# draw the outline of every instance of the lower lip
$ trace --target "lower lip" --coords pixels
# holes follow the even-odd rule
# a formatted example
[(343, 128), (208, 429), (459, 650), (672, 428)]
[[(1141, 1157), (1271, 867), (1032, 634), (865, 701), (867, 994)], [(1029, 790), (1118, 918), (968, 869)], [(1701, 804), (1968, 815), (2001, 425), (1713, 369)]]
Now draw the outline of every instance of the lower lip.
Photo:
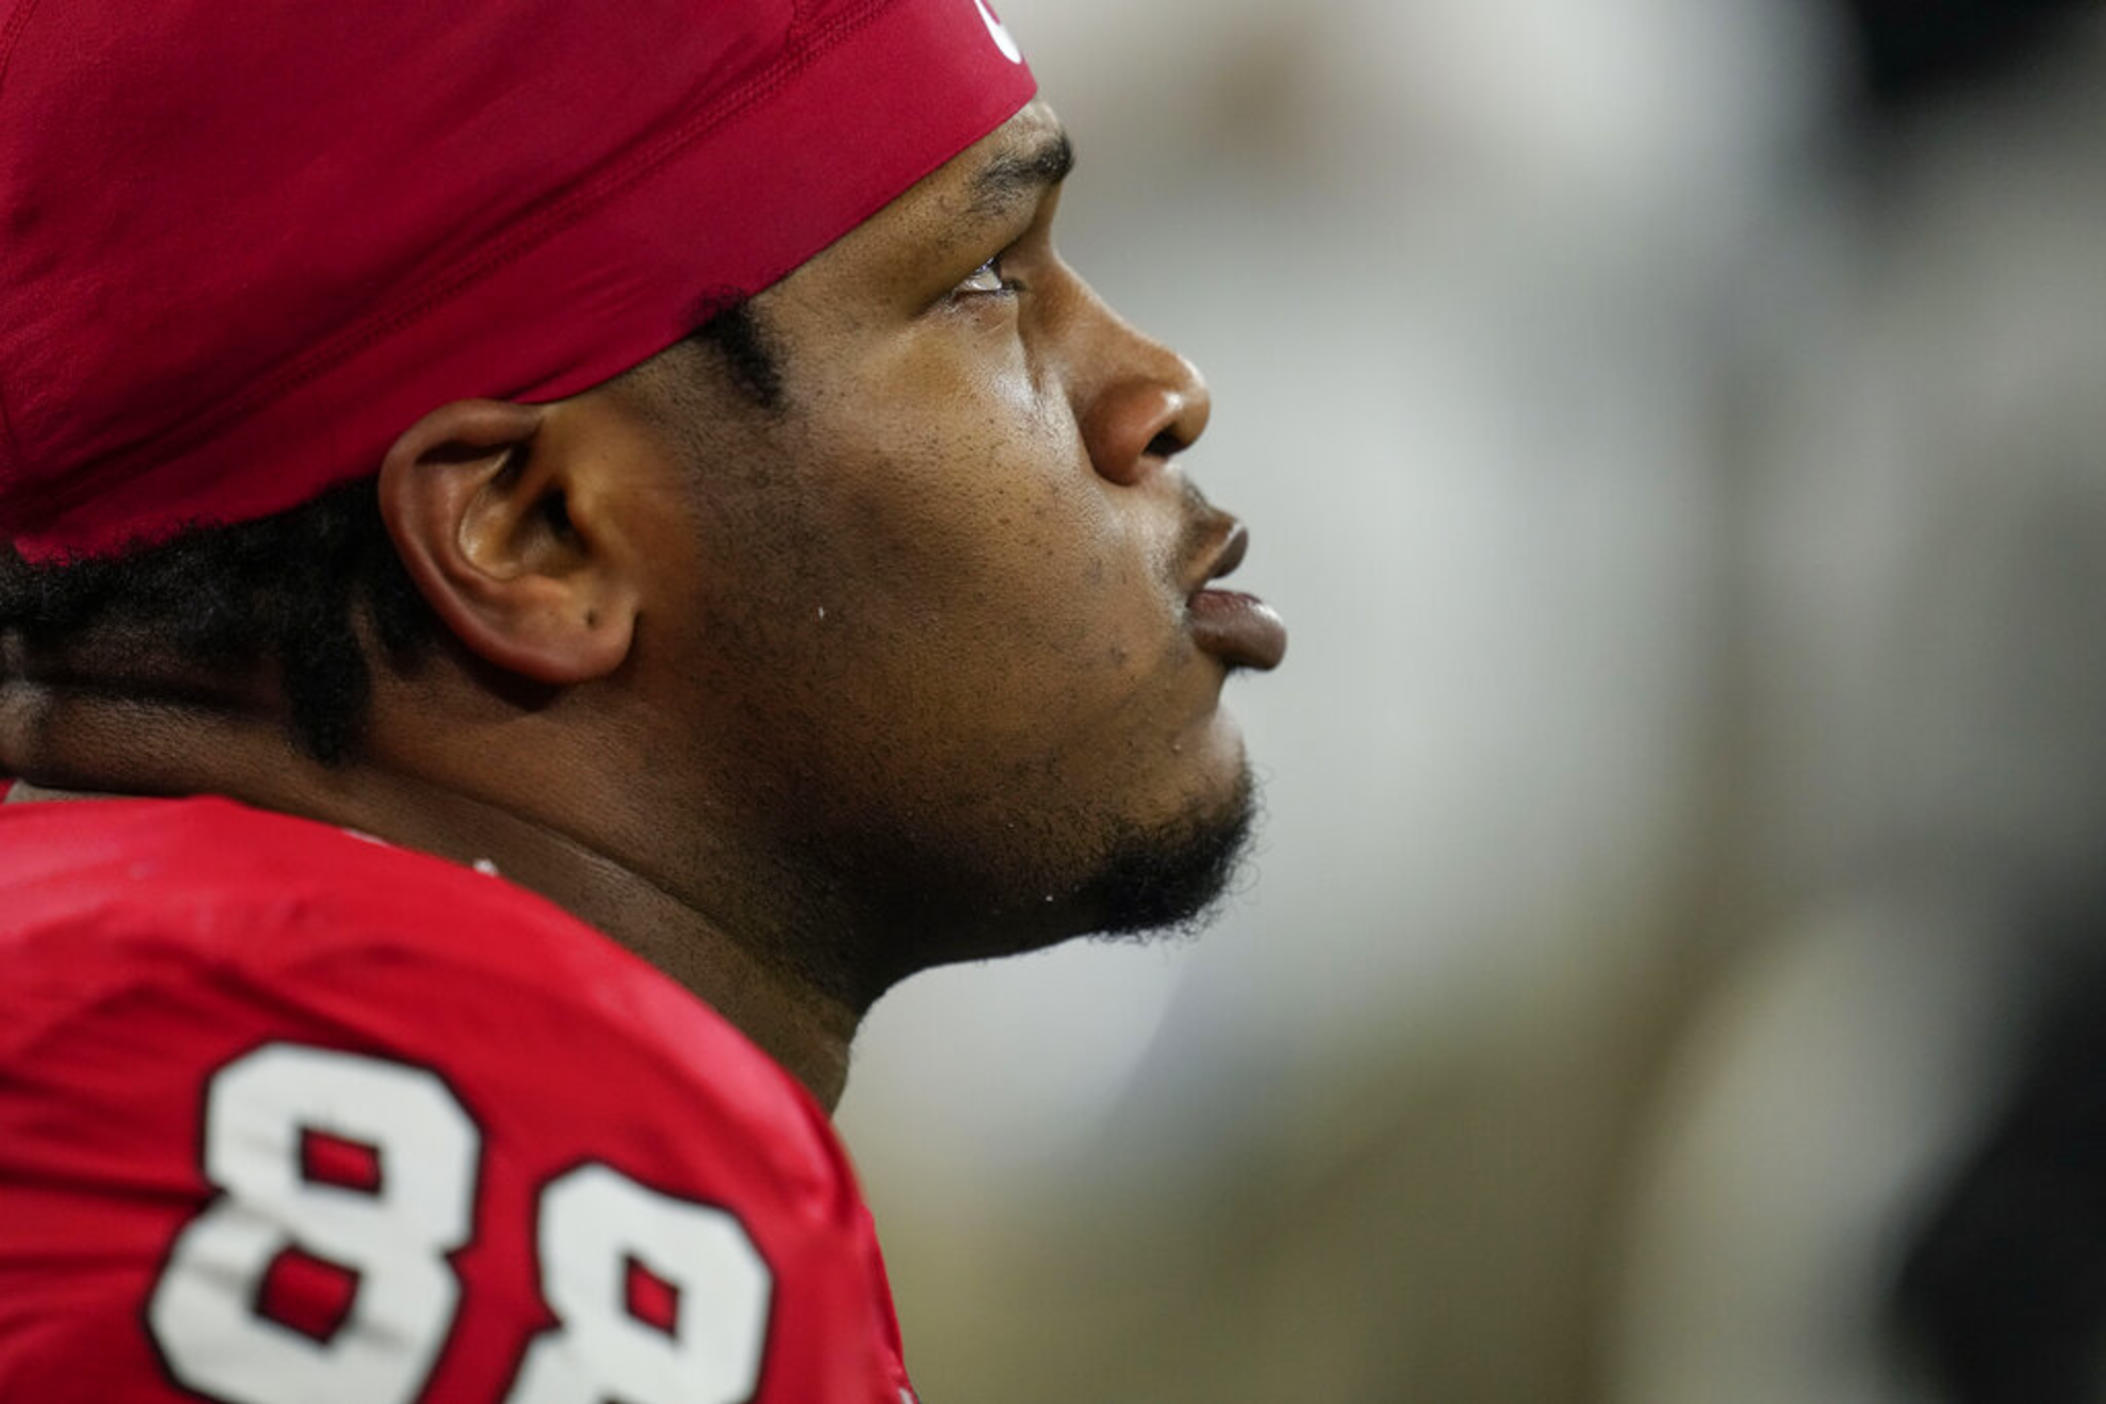
[(1280, 664), (1287, 646), (1287, 630), (1277, 613), (1256, 597), (1234, 591), (1204, 590), (1194, 593), (1188, 600), (1188, 617), (1198, 647), (1234, 666), (1270, 670)]

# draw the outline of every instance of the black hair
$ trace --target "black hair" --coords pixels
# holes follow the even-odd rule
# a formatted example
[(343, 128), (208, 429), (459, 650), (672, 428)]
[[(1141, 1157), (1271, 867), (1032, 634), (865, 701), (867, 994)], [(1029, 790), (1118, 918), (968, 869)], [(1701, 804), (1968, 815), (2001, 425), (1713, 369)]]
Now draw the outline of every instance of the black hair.
[[(109, 557), (31, 564), (9, 542), (0, 542), (0, 635), (17, 634), (33, 652), (93, 633), (98, 642), (223, 672), (274, 669), (294, 739), (305, 752), (332, 766), (354, 755), (365, 721), (373, 679), (358, 620), (362, 610), (375, 640), (391, 659), (406, 665), (435, 642), (443, 628), (404, 568), (380, 515), (376, 478), (340, 486), (294, 509), (258, 521), (190, 529), (163, 543)], [(719, 352), (735, 384), (756, 404), (773, 411), (782, 401), (781, 369), (765, 329), (742, 300), (720, 309), (688, 340)]]
[(781, 409), (784, 397), (781, 358), (766, 325), (755, 313), (749, 301), (742, 300), (731, 302), (706, 320), (687, 342), (717, 351), (736, 386), (757, 406), (772, 413)]
[(126, 650), (175, 658), (217, 671), (275, 667), (293, 735), (303, 749), (328, 764), (341, 763), (357, 744), (372, 683), (355, 620), (358, 605), (365, 605), (381, 644), (399, 658), (413, 653), (434, 639), (438, 624), (400, 562), (380, 516), (375, 478), (343, 485), (298, 508), (259, 521), (189, 530), (162, 544), (109, 557), (31, 566), (10, 546), (0, 550), (0, 632), (18, 632), (31, 649), (57, 646), (90, 631)]

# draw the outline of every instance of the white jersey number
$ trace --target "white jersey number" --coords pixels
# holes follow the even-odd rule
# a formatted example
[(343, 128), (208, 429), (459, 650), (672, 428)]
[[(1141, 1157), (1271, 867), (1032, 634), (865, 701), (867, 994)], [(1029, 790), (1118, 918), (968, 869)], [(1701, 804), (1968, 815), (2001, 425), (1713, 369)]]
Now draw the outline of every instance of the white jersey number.
[[(461, 1286), (446, 1256), (466, 1244), (472, 1231), (481, 1136), (454, 1094), (428, 1070), (337, 1051), (271, 1043), (225, 1065), (208, 1084), (204, 1124), (204, 1171), (222, 1194), (178, 1235), (148, 1305), (147, 1322), (172, 1374), (186, 1387), (229, 1404), (412, 1404), (422, 1392), (452, 1328)], [(536, 1338), (526, 1353), (509, 1404), (592, 1404), (612, 1396), (631, 1404), (743, 1404), (757, 1387), (762, 1366), (771, 1286), (769, 1271), (737, 1219), (722, 1210), (662, 1195), (596, 1162), (561, 1175), (543, 1189), (537, 1214), (542, 1284), (560, 1325)], [(357, 1275), (349, 1309), (324, 1342), (260, 1313), (266, 1274), (290, 1250)], [(370, 1189), (310, 1180), (304, 1168), (303, 1138), (312, 1132), (369, 1147), (378, 1160), (378, 1183)], [(634, 1263), (676, 1293), (673, 1320), (664, 1328), (640, 1321), (625, 1308), (625, 1278)]]
[[(434, 1075), (405, 1066), (292, 1045), (269, 1045), (224, 1067), (210, 1083), (205, 1112), (204, 1157), (206, 1177), (224, 1193), (179, 1235), (148, 1307), (149, 1324), (176, 1378), (191, 1389), (241, 1404), (304, 1400), (320, 1404), (406, 1404), (415, 1398), (451, 1326), (460, 1286), (444, 1255), (464, 1243), (470, 1231), (478, 1136), (456, 1099)], [(349, 1314), (325, 1345), (254, 1313), (266, 1272), (282, 1252), (295, 1248), (360, 1274)], [(302, 1176), (301, 1136), (311, 1129), (377, 1148), (383, 1177), (375, 1193), (308, 1181)]]
[[(509, 1404), (599, 1404), (609, 1396), (637, 1404), (738, 1404), (750, 1398), (759, 1381), (770, 1291), (769, 1271), (736, 1219), (719, 1210), (656, 1194), (600, 1164), (582, 1167), (549, 1183), (540, 1200), (540, 1259), (550, 1305), (563, 1325), (535, 1340)], [(678, 1292), (676, 1330), (664, 1333), (623, 1310), (626, 1266), (632, 1259)]]

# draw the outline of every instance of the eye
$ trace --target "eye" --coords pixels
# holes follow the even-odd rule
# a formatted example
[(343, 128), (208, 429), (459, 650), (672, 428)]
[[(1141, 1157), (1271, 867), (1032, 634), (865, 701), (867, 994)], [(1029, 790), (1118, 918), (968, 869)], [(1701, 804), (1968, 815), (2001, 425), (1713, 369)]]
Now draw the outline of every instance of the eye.
[(1023, 284), (1003, 276), (1001, 265), (1001, 255), (990, 259), (952, 289), (954, 297), (997, 296), (1019, 290)]

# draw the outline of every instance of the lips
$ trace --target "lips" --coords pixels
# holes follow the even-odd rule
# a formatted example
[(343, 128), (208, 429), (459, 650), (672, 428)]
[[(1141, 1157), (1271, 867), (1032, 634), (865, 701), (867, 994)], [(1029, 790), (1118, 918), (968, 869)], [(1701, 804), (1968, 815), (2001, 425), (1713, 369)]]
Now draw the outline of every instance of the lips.
[(1188, 617), (1197, 646), (1232, 666), (1269, 670), (1280, 664), (1287, 646), (1287, 631), (1277, 612), (1255, 596), (1235, 591), (1204, 589), (1193, 594), (1188, 601)]
[[(1211, 588), (1204, 584), (1187, 597), (1187, 617), (1196, 643), (1204, 651), (1232, 666), (1269, 670), (1280, 664), (1287, 646), (1287, 631), (1277, 612), (1256, 597), (1243, 592)], [(1208, 582), (1229, 575), (1241, 562), (1248, 548), (1248, 534), (1241, 524), (1229, 518), (1228, 527), (1202, 578)]]

